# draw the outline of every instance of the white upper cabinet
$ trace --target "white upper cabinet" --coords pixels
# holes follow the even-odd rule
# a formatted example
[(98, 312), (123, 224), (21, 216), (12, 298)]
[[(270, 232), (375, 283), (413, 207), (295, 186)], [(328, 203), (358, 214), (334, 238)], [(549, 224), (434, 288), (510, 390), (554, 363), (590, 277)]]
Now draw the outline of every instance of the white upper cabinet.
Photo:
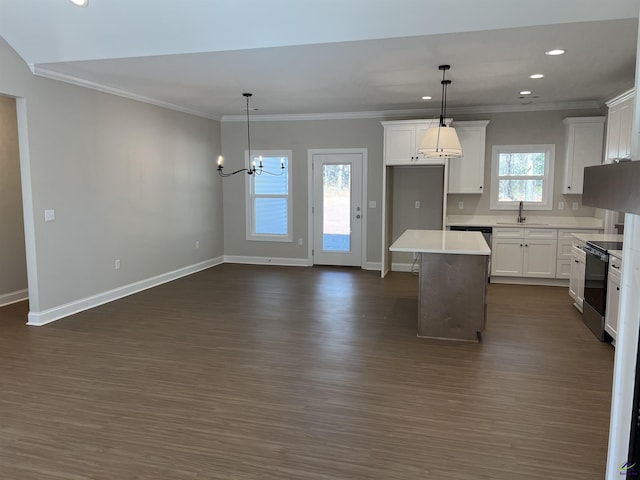
[(398, 165), (443, 165), (445, 161), (439, 158), (432, 159), (418, 153), (418, 149), (423, 138), (428, 128), (438, 125), (439, 120), (434, 119), (430, 120), (398, 121), (381, 122), (384, 127), (384, 157), (385, 165), (389, 166)]
[(631, 137), (633, 116), (634, 100), (634, 92), (632, 90), (606, 103), (609, 108), (607, 119), (607, 128), (605, 158), (605, 163), (610, 163), (614, 160), (619, 159), (629, 159), (631, 154)]
[(482, 194), (484, 190), (485, 142), (486, 138), (486, 128), (489, 122), (488, 120), (480, 121), (466, 121), (453, 123), (459, 138), (462, 147), (463, 157), (449, 159), (449, 174), (448, 193), (475, 194)]
[(602, 159), (605, 117), (570, 117), (563, 120), (566, 127), (565, 158), (565, 164), (563, 194), (583, 194), (584, 167), (602, 164)]

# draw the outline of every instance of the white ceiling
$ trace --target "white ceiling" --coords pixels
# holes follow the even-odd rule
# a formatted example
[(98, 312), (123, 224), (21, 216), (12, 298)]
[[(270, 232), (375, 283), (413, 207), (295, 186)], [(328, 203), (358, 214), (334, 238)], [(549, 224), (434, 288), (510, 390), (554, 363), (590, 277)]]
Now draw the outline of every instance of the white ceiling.
[[(74, 7), (69, 0), (0, 0), (0, 34), (37, 73), (214, 118), (240, 119), (244, 105), (243, 91), (253, 92), (252, 106), (260, 109), (254, 115), (324, 114), (378, 112), (438, 111), (441, 97), (439, 64), (450, 63), (448, 102), (451, 112), (499, 109), (547, 108), (550, 104), (564, 106), (595, 105), (633, 86), (640, 0), (458, 0), (451, 2), (428, 0), (204, 0), (180, 1), (158, 0), (91, 0), (87, 8)], [(544, 51), (557, 47), (568, 49), (566, 55), (557, 57), (544, 56)], [(530, 89), (537, 98), (520, 99), (519, 90)], [(544, 79), (530, 80), (529, 74), (544, 73)], [(421, 101), (420, 96), (433, 95), (432, 101)]]

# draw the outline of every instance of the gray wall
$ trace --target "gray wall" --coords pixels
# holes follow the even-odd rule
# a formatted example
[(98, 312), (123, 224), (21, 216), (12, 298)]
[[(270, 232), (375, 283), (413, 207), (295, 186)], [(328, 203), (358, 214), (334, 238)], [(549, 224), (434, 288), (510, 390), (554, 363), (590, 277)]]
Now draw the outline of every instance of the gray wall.
[[(565, 159), (565, 126), (561, 121), (567, 117), (606, 116), (606, 109), (601, 110), (576, 110), (483, 114), (472, 117), (464, 116), (455, 116), (458, 121), (482, 119), (490, 120), (487, 130), (486, 142), (484, 191), (483, 195), (473, 194), (456, 194), (448, 195), (446, 212), (450, 215), (488, 215), (507, 214), (510, 212), (490, 210), (492, 145), (544, 144), (555, 144), (555, 158), (553, 211), (528, 211), (526, 216), (595, 216), (596, 209), (582, 206), (582, 195), (562, 195)], [(574, 211), (571, 207), (572, 202), (578, 202), (580, 207)], [(562, 200), (565, 204), (564, 210), (558, 210), (558, 204)], [(464, 201), (464, 208), (459, 210), (458, 205), (460, 201)]]
[(27, 271), (25, 253), (25, 245), (20, 175), (16, 105), (15, 99), (7, 97), (0, 96), (0, 298), (4, 295), (27, 289)]
[[(274, 257), (304, 259), (308, 258), (308, 150), (326, 148), (368, 148), (368, 176), (367, 180), (368, 200), (374, 200), (378, 203), (375, 209), (366, 208), (367, 220), (367, 262), (380, 262), (381, 234), (381, 204), (383, 129), (379, 119), (361, 119), (357, 120), (261, 121), (251, 120), (251, 149), (292, 149), (291, 171), (293, 176), (292, 194), (293, 216), (293, 243), (246, 241), (245, 204), (245, 181), (244, 174), (224, 179), (224, 230), (226, 255)], [(247, 147), (246, 122), (222, 122), (222, 143), (225, 160), (225, 169), (230, 171), (244, 167), (244, 152)], [(304, 246), (297, 245), (297, 238), (303, 238)]]
[[(24, 98), (26, 109), (20, 118), (21, 100), (18, 106), (25, 202), (30, 294), (37, 292), (31, 299), (32, 312), (45, 310), (223, 255), (222, 183), (215, 173), (215, 160), (220, 152), (220, 123), (64, 83), (33, 76), (17, 54), (0, 37), (0, 93)], [(44, 209), (56, 209), (56, 221), (44, 223)], [(114, 270), (115, 258), (121, 259), (121, 270)]]

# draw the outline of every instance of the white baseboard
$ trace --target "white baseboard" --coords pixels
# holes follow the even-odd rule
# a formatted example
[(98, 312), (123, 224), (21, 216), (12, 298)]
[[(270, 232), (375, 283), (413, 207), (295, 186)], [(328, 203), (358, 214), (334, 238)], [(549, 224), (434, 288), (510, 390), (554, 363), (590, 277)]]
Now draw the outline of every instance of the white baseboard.
[(569, 287), (569, 280), (565, 279), (544, 278), (522, 277), (518, 277), (490, 276), (490, 283), (501, 284), (533, 285), (542, 286), (552, 286)]
[(365, 270), (381, 271), (382, 266), (381, 262), (366, 262), (364, 266), (362, 268)]
[[(413, 264), (414, 263), (392, 263), (391, 267), (391, 271), (406, 272), (411, 272), (411, 268)], [(415, 267), (419, 268), (417, 263)]]
[(304, 258), (293, 258), (271, 257), (240, 256), (229, 255), (224, 255), (224, 263), (250, 264), (259, 265), (297, 266), (302, 266), (306, 267), (311, 265), (308, 259)]
[(28, 289), (19, 290), (11, 292), (4, 294), (0, 294), (0, 307), (1, 307), (22, 301), (28, 299)]
[(223, 263), (224, 258), (221, 256), (215, 258), (133, 283), (49, 309), (39, 312), (29, 312), (27, 325), (37, 326), (41, 326), (68, 316), (118, 299), (177, 279)]

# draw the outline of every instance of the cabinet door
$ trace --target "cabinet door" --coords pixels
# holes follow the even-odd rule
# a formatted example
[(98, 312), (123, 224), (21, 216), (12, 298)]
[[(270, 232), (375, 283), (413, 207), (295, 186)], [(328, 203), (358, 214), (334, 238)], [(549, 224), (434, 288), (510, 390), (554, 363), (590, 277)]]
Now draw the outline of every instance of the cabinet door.
[(584, 288), (584, 268), (585, 262), (584, 258), (585, 254), (575, 247), (571, 257), (571, 269), (569, 285), (569, 294), (580, 307), (582, 307), (582, 300)]
[(610, 273), (608, 279), (607, 292), (605, 316), (605, 330), (612, 336), (615, 341), (616, 340), (619, 308), (620, 284), (620, 276)]
[(385, 161), (386, 165), (404, 165), (411, 164), (416, 155), (415, 150), (415, 133), (416, 129), (414, 125), (403, 124), (395, 125), (385, 126)]
[(463, 156), (459, 158), (451, 158), (449, 161), (449, 193), (474, 193), (479, 194), (483, 193), (484, 179), (485, 155), (485, 146), (486, 126), (474, 127), (459, 126), (456, 123), (456, 128), (463, 152)]
[(633, 116), (633, 102), (629, 99), (619, 106), (620, 116), (619, 136), (618, 157), (616, 158), (631, 158), (631, 140)]
[(585, 117), (583, 118), (568, 118), (564, 120), (567, 125), (567, 134), (565, 162), (565, 176), (564, 180), (563, 193), (568, 194), (583, 194), (584, 167), (599, 165), (602, 161), (602, 152), (604, 125), (604, 117)]
[(513, 238), (499, 238), (493, 237), (492, 243), (491, 266), (491, 275), (496, 276), (522, 276), (523, 272), (523, 252), (524, 248), (523, 239)]
[(525, 238), (524, 253), (524, 262), (523, 269), (525, 277), (550, 278), (554, 278), (556, 271), (556, 260), (557, 240), (533, 239), (529, 239)]
[(609, 108), (607, 119), (607, 131), (606, 154), (606, 159), (611, 160), (619, 158), (619, 149), (620, 137), (621, 119), (620, 110), (617, 106)]

